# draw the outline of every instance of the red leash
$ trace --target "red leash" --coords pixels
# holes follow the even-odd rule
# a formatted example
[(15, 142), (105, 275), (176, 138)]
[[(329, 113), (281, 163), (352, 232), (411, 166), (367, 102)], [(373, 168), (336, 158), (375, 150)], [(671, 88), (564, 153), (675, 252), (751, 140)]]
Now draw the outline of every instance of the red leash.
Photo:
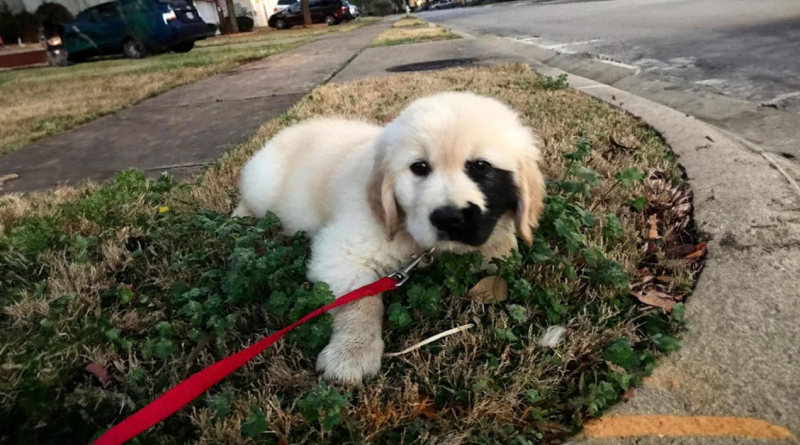
[(94, 442), (94, 445), (120, 445), (135, 437), (174, 413), (199, 396), (208, 389), (237, 370), (296, 327), (332, 309), (366, 297), (373, 296), (395, 289), (401, 285), (408, 279), (410, 271), (420, 263), (432, 261), (431, 250), (418, 257), (414, 257), (408, 265), (391, 275), (340, 297), (330, 304), (317, 309), (290, 325), (235, 354), (213, 364), (178, 384), (143, 408), (110, 429)]

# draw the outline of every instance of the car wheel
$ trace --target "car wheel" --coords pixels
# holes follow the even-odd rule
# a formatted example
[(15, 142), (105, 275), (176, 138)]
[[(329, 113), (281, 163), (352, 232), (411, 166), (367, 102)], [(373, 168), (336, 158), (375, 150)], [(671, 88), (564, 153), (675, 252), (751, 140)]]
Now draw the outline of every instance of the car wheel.
[(334, 16), (330, 15), (325, 18), (325, 21), (328, 26), (332, 26), (336, 24), (337, 22), (336, 18)]
[(194, 48), (195, 42), (187, 42), (172, 46), (171, 45), (170, 50), (176, 53), (186, 53), (190, 51)]
[(76, 63), (80, 63), (84, 62), (90, 58), (94, 54), (85, 52), (81, 52), (76, 54), (66, 54), (68, 64)]
[(286, 29), (287, 27), (287, 25), (285, 21), (281, 19), (277, 19), (279, 20), (276, 20), (275, 25), (276, 29), (281, 30)]
[(135, 38), (132, 37), (127, 39), (123, 44), (123, 52), (125, 56), (131, 59), (141, 59), (147, 56), (146, 48), (142, 42)]

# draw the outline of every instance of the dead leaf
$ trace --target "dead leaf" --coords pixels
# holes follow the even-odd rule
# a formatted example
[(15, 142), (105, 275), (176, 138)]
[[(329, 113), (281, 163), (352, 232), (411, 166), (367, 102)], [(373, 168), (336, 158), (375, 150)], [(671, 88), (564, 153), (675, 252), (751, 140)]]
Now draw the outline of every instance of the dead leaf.
[(469, 290), (468, 295), (471, 299), (484, 304), (506, 301), (508, 297), (508, 284), (503, 278), (496, 276), (489, 276), (479, 281), (473, 288)]
[(691, 212), (692, 207), (691, 203), (686, 203), (680, 204), (674, 207), (672, 211), (675, 216), (680, 217), (687, 215)]
[(671, 259), (675, 259), (684, 257), (695, 252), (696, 246), (692, 244), (683, 244), (668, 248), (665, 252), (666, 257)]
[(606, 160), (611, 160), (611, 158), (615, 156), (618, 152), (632, 151), (633, 149), (619, 142), (612, 136), (608, 139), (613, 147), (605, 151), (602, 155)]
[(676, 304), (675, 298), (665, 293), (652, 289), (650, 289), (644, 292), (632, 292), (631, 295), (644, 304), (655, 307), (661, 308), (665, 310), (665, 312), (670, 312)]
[(605, 361), (605, 363), (609, 368), (611, 370), (618, 373), (622, 374), (626, 374), (627, 372), (623, 367), (612, 363), (608, 361)]
[(648, 220), (649, 228), (648, 239), (658, 239), (660, 238), (658, 230), (658, 223), (659, 221), (656, 214), (652, 214)]
[(701, 242), (695, 246), (696, 250), (688, 255), (684, 256), (684, 258), (689, 259), (696, 259), (700, 258), (706, 254), (707, 252), (707, 246), (705, 242)]
[(634, 150), (632, 148), (625, 145), (619, 142), (612, 136), (611, 135), (610, 140), (611, 144), (615, 147), (621, 149), (628, 151)]
[(104, 386), (108, 386), (109, 383), (113, 381), (112, 377), (105, 368), (101, 365), (97, 363), (92, 363), (88, 365), (84, 369), (94, 375), (101, 383)]
[(628, 390), (621, 395), (621, 399), (624, 401), (627, 401), (631, 399), (635, 396), (634, 388), (632, 388)]
[(646, 267), (644, 267), (638, 271), (636, 275), (636, 279), (631, 283), (631, 288), (637, 288), (645, 285), (655, 280), (655, 278), (651, 271)]

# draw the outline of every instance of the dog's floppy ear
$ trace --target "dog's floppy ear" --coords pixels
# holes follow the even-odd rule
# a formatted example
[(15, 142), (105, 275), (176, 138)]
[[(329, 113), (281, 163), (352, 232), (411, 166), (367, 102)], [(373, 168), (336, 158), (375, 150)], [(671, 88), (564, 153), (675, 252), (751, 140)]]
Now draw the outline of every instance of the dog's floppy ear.
[(376, 219), (382, 223), (390, 240), (400, 231), (401, 223), (401, 215), (397, 205), (394, 190), (394, 181), (390, 173), (386, 171), (382, 157), (379, 155), (376, 159), (371, 178), (368, 187), (367, 196), (370, 207)]
[(529, 246), (533, 240), (532, 232), (538, 225), (539, 219), (544, 207), (545, 189), (544, 180), (538, 165), (538, 150), (539, 140), (534, 135), (533, 152), (519, 161), (517, 178), (518, 202), (516, 213), (516, 228), (520, 238)]

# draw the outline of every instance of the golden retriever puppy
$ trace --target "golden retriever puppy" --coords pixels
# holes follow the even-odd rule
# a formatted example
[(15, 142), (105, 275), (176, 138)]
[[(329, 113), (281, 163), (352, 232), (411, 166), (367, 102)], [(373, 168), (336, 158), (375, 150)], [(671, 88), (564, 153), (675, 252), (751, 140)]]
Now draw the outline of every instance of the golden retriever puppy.
[[(516, 235), (529, 244), (543, 206), (544, 184), (538, 165), (539, 153), (537, 138), (508, 107), (496, 100), (469, 93), (443, 93), (416, 100), (385, 128), (362, 122), (333, 119), (312, 119), (281, 131), (244, 165), (240, 180), (241, 201), (233, 215), (262, 217), (270, 210), (282, 220), (286, 232), (306, 231), (312, 239), (312, 253), (308, 268), (308, 279), (326, 282), (337, 297), (391, 273), (424, 249), (436, 247), (438, 252), (480, 250), (486, 260), (505, 255), (516, 246)], [(379, 372), (384, 345), (381, 331), (384, 308), (380, 297), (369, 297), (332, 311), (334, 323), (333, 336), (318, 358), (317, 367), (327, 379), (353, 384)]]

